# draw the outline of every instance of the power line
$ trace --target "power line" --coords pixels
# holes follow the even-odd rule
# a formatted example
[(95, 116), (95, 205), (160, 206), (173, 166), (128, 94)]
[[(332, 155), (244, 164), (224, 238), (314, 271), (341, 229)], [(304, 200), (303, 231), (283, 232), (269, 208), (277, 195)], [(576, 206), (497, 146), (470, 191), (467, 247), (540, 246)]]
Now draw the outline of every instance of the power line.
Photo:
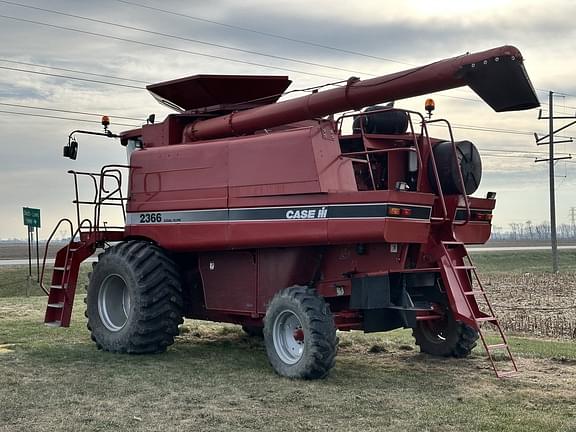
[[(112, 0), (117, 2), (126, 4), (140, 8), (151, 10), (196, 21), (215, 25), (231, 29), (289, 41), (297, 43), (320, 48), (358, 56), (383, 61), (400, 64), (407, 66), (418, 66), (415, 64), (401, 60), (388, 58), (369, 54), (357, 51), (349, 50), (341, 48), (290, 37), (268, 32), (257, 30), (251, 28), (234, 25), (204, 18), (190, 15), (183, 13), (146, 5), (131, 1), (125, 0)], [(576, 96), (561, 92), (556, 93), (576, 98)], [(535, 90), (547, 93), (550, 90), (539, 89)]]
[(123, 0), (114, 0), (118, 2), (127, 4), (141, 8), (147, 9), (193, 20), (203, 22), (241, 31), (248, 32), (265, 36), (289, 41), (330, 50), (378, 60), (400, 64), (408, 66), (418, 66), (411, 63), (382, 57), (359, 52), (308, 41), (298, 39), (248, 28), (229, 24), (176, 12), (150, 6), (144, 5), (134, 2)]
[[(336, 70), (362, 74), (370, 76), (377, 76), (371, 73), (364, 72), (310, 62), (248, 50), (177, 36), (136, 27), (113, 23), (106, 21), (58, 11), (31, 6), (5, 0), (0, 0), (3, 3), (42, 11), (103, 24), (176, 39), (232, 50), (264, 56), (289, 61)], [(218, 56), (187, 50), (177, 48), (154, 44), (92, 32), (35, 21), (4, 15), (0, 15), (1, 18), (10, 19), (63, 30), (78, 32), (90, 35), (168, 50), (183, 52), (190, 54), (261, 67), (292, 72), (307, 75), (333, 79), (338, 79), (336, 77), (280, 67)], [(437, 96), (447, 98), (481, 103), (481, 100), (443, 94), (440, 91)], [(398, 63), (413, 65), (405, 62), (396, 61)], [(146, 83), (144, 81), (136, 80), (131, 81)], [(107, 76), (116, 79), (125, 79), (122, 78)]]
[(68, 27), (61, 26), (38, 21), (31, 20), (0, 14), (1, 18), (52, 28), (100, 37), (149, 47), (156, 48), (193, 55), (227, 61), (254, 66), (277, 70), (287, 71), (305, 75), (313, 76), (331, 79), (341, 79), (338, 77), (331, 76), (287, 68), (274, 66), (258, 63), (209, 54), (179, 48), (139, 41), (131, 39), (114, 36)]
[[(377, 76), (371, 73), (312, 62), (250, 50), (189, 38), (132, 26), (125, 25), (55, 10), (32, 6), (6, 0), (0, 0), (0, 2), (14, 6), (26, 8), (98, 23), (116, 27), (160, 36), (230, 50), (313, 66), (371, 76)], [(379, 57), (309, 42), (285, 37), (242, 27), (229, 25), (213, 21), (143, 5), (123, 0), (114, 0), (119, 2), (133, 5), (139, 7), (163, 12), (192, 19), (233, 28), (239, 30), (252, 32), (272, 37), (277, 37), (319, 47), (378, 59), (401, 64), (415, 66), (411, 63)], [(174, 50), (183, 51), (172, 47), (157, 46), (143, 42), (94, 33), (71, 28), (65, 28), (49, 24), (0, 15), (0, 17), (28, 22), (72, 31), (134, 43)], [(191, 54), (221, 59), (227, 61), (238, 62), (263, 67), (328, 78), (336, 78), (302, 71), (280, 68), (274, 66), (242, 61), (234, 59), (220, 57), (191, 51), (183, 50)], [(438, 94), (443, 97), (478, 102), (482, 102), (475, 99)], [(90, 74), (124, 80), (128, 79), (120, 78), (97, 74)], [(566, 93), (558, 93), (570, 97), (576, 97)], [(575, 107), (565, 106), (565, 108), (576, 109)], [(129, 80), (143, 83), (145, 81)], [(543, 92), (548, 91), (541, 89), (536, 90)]]
[(48, 72), (33, 71), (24, 69), (8, 67), (4, 66), (0, 66), (0, 69), (21, 72), (34, 74), (66, 79), (73, 80), (103, 84), (121, 87), (142, 90), (146, 88), (142, 87), (136, 86), (131, 85), (118, 83), (114, 83), (106, 81), (96, 80), (85, 78), (75, 77), (66, 75), (47, 73)]
[[(57, 108), (40, 107), (36, 106), (10, 103), (0, 103), (0, 106), (6, 106), (31, 109), (48, 111), (74, 114), (98, 116), (104, 115), (100, 113), (87, 112), (72, 110), (68, 110)], [(533, 135), (533, 133), (527, 131), (499, 129), (480, 126), (470, 125), (459, 124), (451, 126), (454, 129), (462, 129), (493, 133), (511, 133), (525, 135)], [(503, 149), (486, 149), (483, 151), (499, 151), (511, 153), (531, 153), (539, 155), (543, 154), (542, 152), (530, 151), (518, 151)], [(113, 115), (114, 118), (139, 121), (145, 121), (140, 118)], [(292, 92), (308, 91), (314, 88), (298, 89), (292, 90)], [(320, 86), (323, 87), (329, 85), (333, 85), (333, 83)]]
[(271, 54), (229, 46), (197, 39), (193, 39), (185, 37), (156, 31), (112, 22), (64, 12), (51, 9), (47, 9), (5, 0), (0, 0), (0, 3), (46, 12), (54, 14), (106, 25), (164, 37), (214, 47), (255, 55), (297, 63), (306, 65), (359, 74), (374, 76), (376, 75), (370, 73), (312, 62)]
[(4, 59), (0, 58), (0, 62), (29, 66), (49, 69), (82, 74), (87, 75), (113, 79), (144, 84), (148, 84), (148, 82), (141, 80), (126, 78), (103, 74), (94, 73), (90, 72), (82, 71), (75, 69), (71, 69), (58, 67), (26, 62)]
[[(9, 103), (0, 103), (0, 105), (5, 106), (22, 108), (38, 110), (57, 112), (74, 114), (95, 116), (101, 117), (105, 114), (86, 112), (69, 110), (52, 108), (32, 106), (30, 105), (15, 104)], [(132, 120), (145, 122), (146, 121), (139, 118), (120, 116), (116, 115), (112, 115), (113, 118), (128, 120)]]
[[(336, 70), (362, 74), (369, 76), (376, 76), (375, 74), (342, 68), (335, 66), (326, 65), (279, 56), (212, 43), (149, 30), (105, 21), (87, 17), (21, 4), (5, 0), (0, 0), (3, 3), (47, 12), (103, 24), (162, 36), (232, 50), (264, 56), (308, 65), (321, 67)], [(184, 52), (189, 54), (196, 55), (228, 61), (279, 70), (287, 71), (307, 75), (333, 79), (339, 79), (335, 77), (303, 71), (240, 60), (166, 46), (154, 44), (92, 32), (35, 21), (4, 15), (0, 15), (1, 18), (11, 19), (64, 30), (78, 32), (90, 35), (123, 41), (163, 49)], [(479, 103), (483, 101), (477, 99), (448, 95), (438, 92), (437, 96), (453, 99), (475, 102)]]
[[(26, 113), (11, 111), (4, 110), (0, 110), (0, 113), (5, 114), (16, 115), (36, 117), (53, 119), (64, 120), (79, 122), (91, 123), (94, 124), (95, 122), (91, 120), (82, 119), (58, 116), (43, 115), (41, 114)], [(129, 127), (133, 128), (141, 126), (130, 124), (116, 123), (116, 125)]]

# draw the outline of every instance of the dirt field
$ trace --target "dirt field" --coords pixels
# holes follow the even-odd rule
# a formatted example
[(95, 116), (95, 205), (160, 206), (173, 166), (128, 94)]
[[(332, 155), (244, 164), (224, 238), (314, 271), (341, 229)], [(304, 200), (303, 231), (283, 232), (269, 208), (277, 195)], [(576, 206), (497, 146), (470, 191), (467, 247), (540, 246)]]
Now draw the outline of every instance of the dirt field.
[(548, 273), (493, 273), (483, 275), (486, 290), (499, 318), (501, 323), (508, 332), (528, 334), (538, 336), (549, 336), (576, 339), (576, 272), (566, 272), (555, 275)]

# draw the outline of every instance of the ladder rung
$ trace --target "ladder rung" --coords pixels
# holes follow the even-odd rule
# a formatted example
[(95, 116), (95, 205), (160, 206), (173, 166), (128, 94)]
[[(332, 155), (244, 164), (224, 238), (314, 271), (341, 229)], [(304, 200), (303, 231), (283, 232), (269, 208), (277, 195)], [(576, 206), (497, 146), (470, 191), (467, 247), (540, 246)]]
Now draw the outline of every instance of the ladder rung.
[(464, 245), (464, 243), (463, 242), (453, 241), (442, 241), (442, 244), (445, 245)]
[(63, 289), (63, 286), (61, 285), (50, 285), (50, 289)]
[(490, 316), (486, 316), (488, 317), (483, 317), (475, 318), (476, 322), (497, 322), (497, 321), (496, 317)]
[(59, 266), (60, 267), (54, 267), (53, 270), (56, 271), (62, 271), (69, 270), (70, 268), (70, 266), (63, 267)]
[(472, 270), (477, 268), (475, 266), (467, 265), (463, 265), (461, 266), (453, 266), (454, 269), (461, 270)]
[(499, 343), (501, 344), (486, 345), (486, 348), (490, 350), (493, 349), (509, 348), (507, 347), (509, 346), (505, 343)]
[(50, 322), (46, 322), (45, 325), (49, 327), (61, 327), (61, 321), (54, 321)]
[(64, 303), (62, 302), (58, 303), (51, 303), (50, 305), (50, 303), (46, 306), (53, 308), (62, 308), (64, 307)]
[(486, 293), (485, 291), (477, 290), (472, 290), (474, 291), (464, 292), (464, 295), (469, 296), (478, 295), (476, 294), (485, 295)]

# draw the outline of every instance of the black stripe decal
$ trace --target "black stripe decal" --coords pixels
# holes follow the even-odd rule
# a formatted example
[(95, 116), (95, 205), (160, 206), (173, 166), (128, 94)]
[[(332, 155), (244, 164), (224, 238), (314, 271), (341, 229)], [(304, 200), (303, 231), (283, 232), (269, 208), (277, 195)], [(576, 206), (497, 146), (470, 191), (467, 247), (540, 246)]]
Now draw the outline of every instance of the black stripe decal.
[[(464, 209), (459, 208), (456, 212), (454, 220), (457, 221), (462, 221), (466, 219), (467, 214), (466, 209)], [(472, 213), (483, 214), (492, 214), (492, 210), (471, 209), (470, 208), (471, 215)]]
[[(209, 222), (258, 221), (291, 220), (347, 219), (399, 218), (417, 220), (429, 220), (431, 213), (431, 207), (399, 204), (354, 204), (348, 205), (305, 206), (229, 209), (201, 210), (128, 213), (127, 218), (127, 225), (149, 224), (156, 223), (186, 223)], [(409, 210), (409, 214), (388, 215), (390, 208)]]

